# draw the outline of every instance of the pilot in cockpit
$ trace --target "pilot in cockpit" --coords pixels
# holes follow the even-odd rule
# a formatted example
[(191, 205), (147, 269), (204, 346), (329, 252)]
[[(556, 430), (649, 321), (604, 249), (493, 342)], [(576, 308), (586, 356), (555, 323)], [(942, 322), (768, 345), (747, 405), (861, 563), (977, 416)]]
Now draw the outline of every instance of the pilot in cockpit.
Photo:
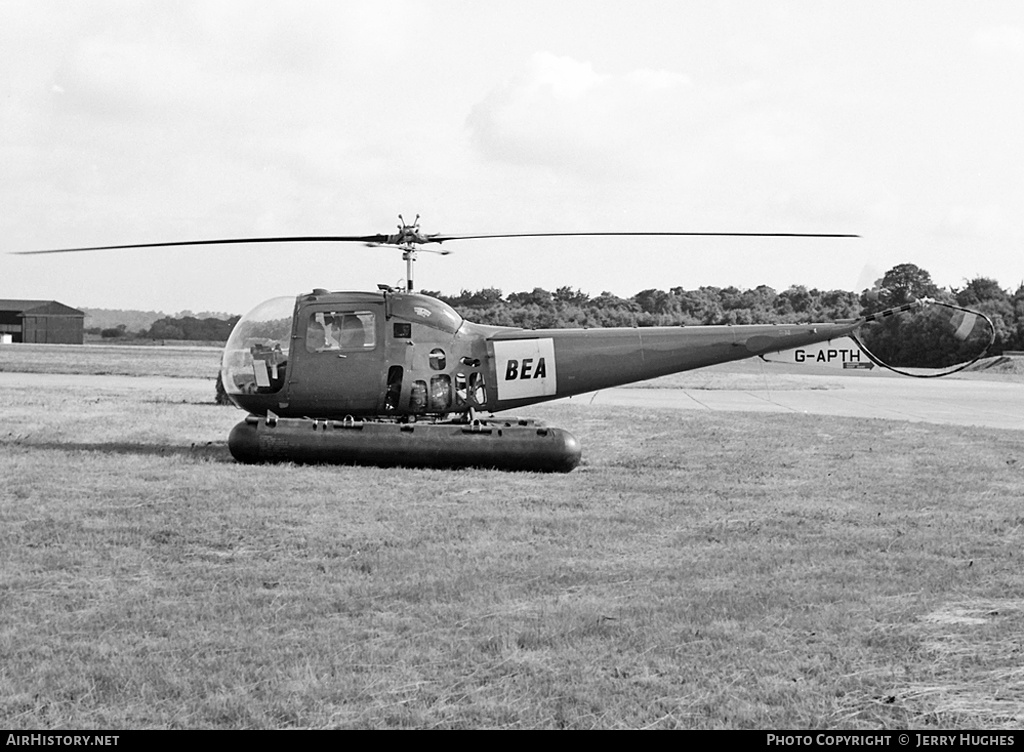
[(320, 351), (328, 347), (327, 334), (324, 324), (316, 315), (310, 318), (307, 330), (306, 341), (306, 345), (307, 351), (312, 352)]
[(365, 333), (363, 323), (357, 315), (351, 314), (339, 315), (335, 317), (335, 326), (338, 327), (335, 333), (340, 347), (347, 349), (350, 348), (362, 348), (365, 344)]
[(307, 351), (318, 351), (361, 348), (366, 346), (366, 334), (363, 321), (356, 314), (348, 313), (325, 313), (312, 316), (307, 331)]

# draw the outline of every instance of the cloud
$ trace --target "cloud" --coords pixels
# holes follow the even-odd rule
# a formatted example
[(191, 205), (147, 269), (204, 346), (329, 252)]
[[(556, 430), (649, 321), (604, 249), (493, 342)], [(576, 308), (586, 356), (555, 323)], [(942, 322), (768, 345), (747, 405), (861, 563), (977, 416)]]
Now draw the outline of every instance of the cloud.
[(1012, 234), (1015, 228), (1008, 220), (1005, 212), (1002, 207), (996, 204), (988, 204), (974, 206), (958, 205), (952, 206), (947, 212), (941, 224), (940, 233), (958, 237), (995, 238)]
[(82, 41), (70, 51), (58, 75), (56, 86), (64, 90), (80, 111), (104, 120), (137, 122), (157, 114), (173, 113), (174, 109), (189, 101), (195, 93), (194, 81), (203, 79), (201, 61), (188, 54), (187, 50), (161, 39), (121, 39), (94, 37)]
[(589, 63), (544, 52), (536, 53), (522, 72), (490, 92), (471, 112), (466, 122), (478, 149), (491, 159), (514, 164), (537, 165), (594, 176), (620, 176), (645, 170), (672, 148), (673, 132), (686, 112), (690, 82), (685, 76), (670, 71), (642, 69), (616, 75), (597, 73)]
[(981, 27), (974, 33), (970, 41), (972, 49), (983, 54), (995, 56), (1017, 58), (1024, 57), (1024, 30), (1017, 26), (1005, 25)]
[(797, 157), (805, 151), (805, 146), (816, 135), (806, 120), (785, 109), (755, 111), (748, 116), (737, 120), (733, 127), (734, 133), (734, 147), (738, 155), (756, 161), (777, 163), (788, 161)]
[(707, 76), (695, 81), (678, 71), (643, 68), (614, 74), (601, 72), (589, 63), (541, 51), (510, 79), (492, 89), (470, 112), (466, 122), (476, 151), (491, 160), (508, 165), (545, 168), (556, 176), (622, 185), (655, 186), (662, 193), (685, 191), (690, 198), (706, 197), (710, 185), (722, 186), (736, 200), (736, 190), (754, 190), (763, 182), (769, 189), (780, 182), (779, 169), (806, 168), (828, 144), (829, 135), (823, 130), (821, 109), (832, 100), (826, 77), (804, 72), (803, 84), (793, 92), (776, 81), (726, 79)]

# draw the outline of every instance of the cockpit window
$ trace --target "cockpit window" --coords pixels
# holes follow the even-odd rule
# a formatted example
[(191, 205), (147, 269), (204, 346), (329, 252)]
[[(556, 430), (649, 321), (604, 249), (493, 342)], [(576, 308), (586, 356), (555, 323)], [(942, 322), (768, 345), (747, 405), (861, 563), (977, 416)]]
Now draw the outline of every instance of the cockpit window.
[(308, 352), (318, 352), (373, 349), (376, 344), (375, 314), (368, 311), (318, 311), (309, 316), (306, 332), (306, 348)]

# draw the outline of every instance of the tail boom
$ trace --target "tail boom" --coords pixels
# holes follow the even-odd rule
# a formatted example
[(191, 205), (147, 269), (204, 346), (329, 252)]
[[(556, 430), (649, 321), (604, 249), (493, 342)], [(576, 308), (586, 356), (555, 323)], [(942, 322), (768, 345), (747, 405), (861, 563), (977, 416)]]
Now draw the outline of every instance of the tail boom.
[(589, 392), (685, 371), (827, 341), (852, 334), (864, 321), (858, 320), (849, 322), (790, 325), (758, 325), (585, 329), (513, 330), (493, 334), (488, 341), (488, 354), (495, 365), (496, 392), (493, 409), (502, 410)]

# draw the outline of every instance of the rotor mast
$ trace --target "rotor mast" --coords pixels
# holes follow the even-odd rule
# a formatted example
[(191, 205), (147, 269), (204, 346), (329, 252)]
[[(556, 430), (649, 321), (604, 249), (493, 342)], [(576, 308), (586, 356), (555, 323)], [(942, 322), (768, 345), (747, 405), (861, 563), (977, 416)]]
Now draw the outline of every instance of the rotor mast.
[(421, 233), (419, 222), (420, 217), (418, 213), (411, 224), (407, 224), (400, 213), (397, 234), (388, 238), (384, 243), (396, 246), (402, 251), (403, 259), (406, 263), (406, 291), (410, 293), (414, 291), (413, 272), (413, 265), (420, 250), (424, 250), (442, 255), (448, 255), (450, 251), (436, 251), (431, 249), (417, 248), (418, 245), (433, 242), (441, 242), (433, 239), (438, 235), (425, 235)]
[(403, 251), (403, 258), (406, 263), (406, 290), (409, 294), (413, 292), (413, 265), (416, 259), (416, 251), (412, 248), (405, 248)]

